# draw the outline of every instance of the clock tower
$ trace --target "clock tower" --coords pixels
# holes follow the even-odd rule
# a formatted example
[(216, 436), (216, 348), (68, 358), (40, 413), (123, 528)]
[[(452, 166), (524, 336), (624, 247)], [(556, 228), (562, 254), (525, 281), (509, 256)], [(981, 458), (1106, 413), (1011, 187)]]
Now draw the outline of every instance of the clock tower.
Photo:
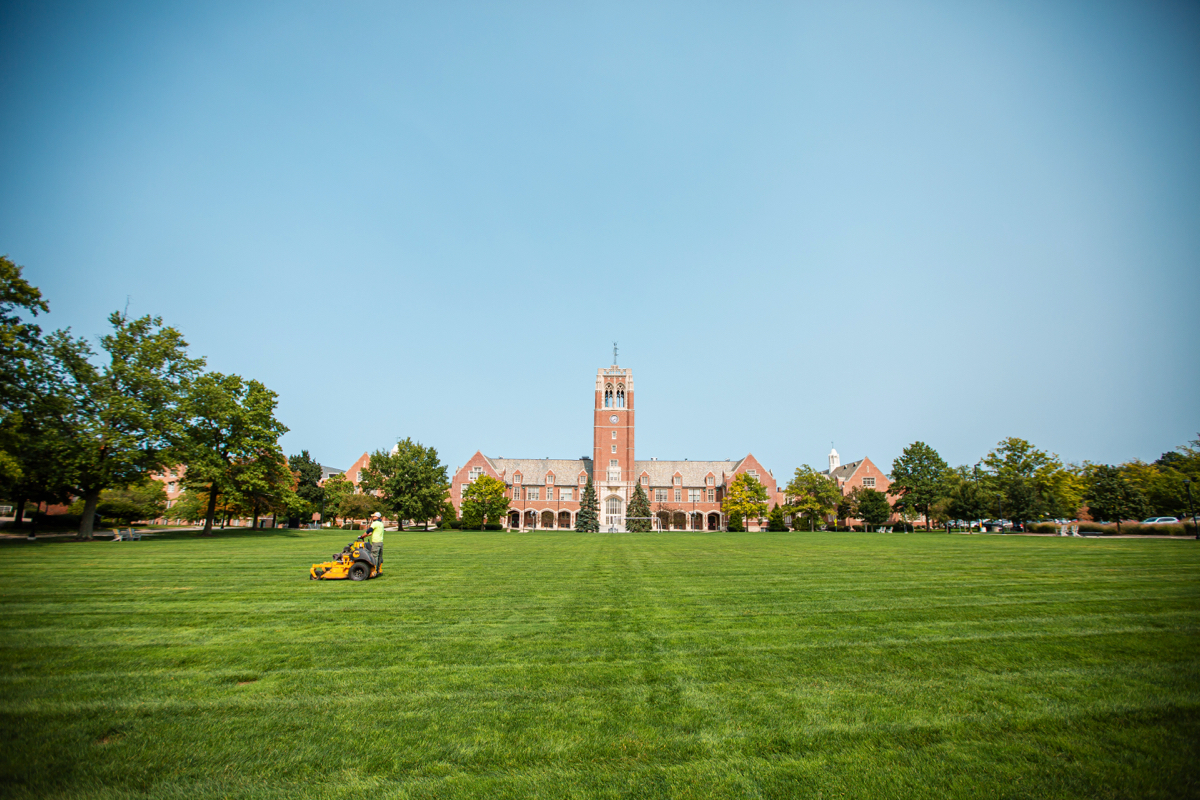
[(636, 476), (634, 472), (635, 447), (634, 430), (634, 388), (631, 370), (614, 365), (598, 370), (595, 389), (593, 471), (600, 508), (601, 530), (607, 530), (613, 527), (624, 531), (624, 508), (630, 498)]

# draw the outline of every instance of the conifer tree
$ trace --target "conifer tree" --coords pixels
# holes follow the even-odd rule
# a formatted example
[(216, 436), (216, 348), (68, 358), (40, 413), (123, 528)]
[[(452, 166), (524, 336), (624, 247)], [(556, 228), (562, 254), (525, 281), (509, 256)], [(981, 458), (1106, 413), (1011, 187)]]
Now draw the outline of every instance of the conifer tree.
[(581, 532), (599, 532), (599, 509), (595, 490), (592, 482), (589, 478), (581, 500), (581, 507), (576, 519), (576, 525), (575, 530)]
[(651, 532), (650, 506), (647, 496), (640, 482), (636, 484), (634, 495), (628, 506), (626, 528), (630, 532)]
[(786, 523), (784, 511), (777, 503), (768, 516), (768, 531), (775, 532), (783, 532), (788, 530)]

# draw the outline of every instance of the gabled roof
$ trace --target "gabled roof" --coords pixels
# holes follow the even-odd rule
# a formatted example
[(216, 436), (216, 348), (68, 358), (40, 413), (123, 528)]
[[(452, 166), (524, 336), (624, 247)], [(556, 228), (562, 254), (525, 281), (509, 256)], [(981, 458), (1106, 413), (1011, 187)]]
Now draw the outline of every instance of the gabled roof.
[(634, 462), (634, 475), (639, 476), (644, 472), (649, 476), (651, 485), (660, 486), (672, 485), (672, 479), (677, 473), (681, 475), (685, 486), (704, 486), (706, 476), (711, 472), (714, 476), (716, 484), (721, 484), (723, 475), (732, 475), (742, 461), (639, 461)]
[(863, 463), (864, 459), (839, 466), (831, 472), (827, 470), (823, 474), (829, 475), (829, 477), (841, 480), (845, 480), (851, 477), (857, 470), (859, 466)]
[(553, 473), (556, 479), (575, 483), (580, 472), (586, 472), (590, 478), (592, 471), (592, 460), (578, 459), (523, 459), (491, 458), (485, 457), (494, 470), (499, 474), (503, 474), (510, 483), (514, 472), (521, 472), (523, 484), (544, 483), (547, 474)]

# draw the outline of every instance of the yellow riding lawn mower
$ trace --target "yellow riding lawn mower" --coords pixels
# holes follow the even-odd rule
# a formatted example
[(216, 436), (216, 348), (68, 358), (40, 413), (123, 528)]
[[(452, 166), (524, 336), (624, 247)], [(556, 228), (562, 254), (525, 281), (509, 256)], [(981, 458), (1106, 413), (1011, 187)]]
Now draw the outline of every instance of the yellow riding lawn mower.
[(321, 563), (313, 564), (310, 570), (310, 579), (333, 580), (349, 578), (354, 581), (361, 581), (378, 576), (380, 572), (380, 567), (373, 552), (368, 548), (366, 542), (359, 540), (353, 540), (339, 553), (334, 554), (332, 560)]

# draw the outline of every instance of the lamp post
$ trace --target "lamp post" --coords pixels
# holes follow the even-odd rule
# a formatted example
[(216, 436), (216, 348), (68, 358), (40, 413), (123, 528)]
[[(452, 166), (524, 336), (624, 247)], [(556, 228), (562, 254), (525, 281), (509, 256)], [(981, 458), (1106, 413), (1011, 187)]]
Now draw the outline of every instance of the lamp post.
[(1187, 491), (1189, 503), (1189, 508), (1193, 521), (1193, 526), (1195, 533), (1195, 538), (1200, 541), (1200, 526), (1197, 526), (1197, 517), (1192, 497), (1191, 486), (1192, 480), (1185, 477), (1184, 482)]

